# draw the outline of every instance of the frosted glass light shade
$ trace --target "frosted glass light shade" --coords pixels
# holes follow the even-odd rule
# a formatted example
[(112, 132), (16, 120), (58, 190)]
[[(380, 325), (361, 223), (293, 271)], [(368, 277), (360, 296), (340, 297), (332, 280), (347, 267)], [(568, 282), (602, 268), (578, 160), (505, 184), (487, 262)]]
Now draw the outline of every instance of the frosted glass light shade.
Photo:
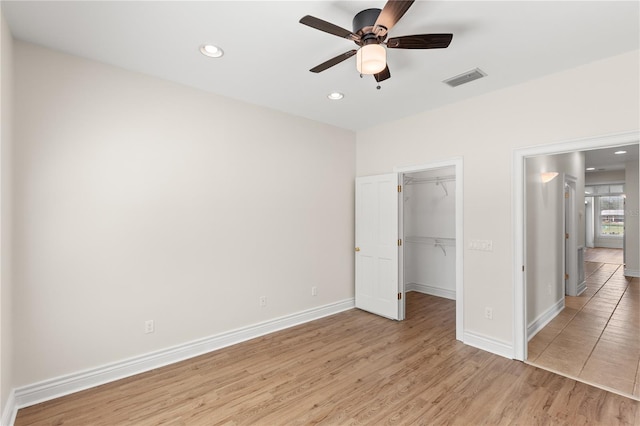
[(386, 51), (383, 46), (376, 44), (369, 44), (362, 47), (357, 51), (356, 60), (356, 66), (359, 73), (369, 75), (378, 73), (384, 70), (386, 66)]

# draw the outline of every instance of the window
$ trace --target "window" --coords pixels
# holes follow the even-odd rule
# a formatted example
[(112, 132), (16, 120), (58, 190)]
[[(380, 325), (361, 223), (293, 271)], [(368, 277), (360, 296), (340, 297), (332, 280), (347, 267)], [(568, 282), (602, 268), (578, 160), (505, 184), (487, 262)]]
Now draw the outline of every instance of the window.
[(617, 237), (622, 237), (624, 232), (624, 197), (619, 195), (617, 196), (602, 196), (596, 197), (597, 201), (596, 207), (599, 219), (596, 225), (598, 235), (602, 236)]

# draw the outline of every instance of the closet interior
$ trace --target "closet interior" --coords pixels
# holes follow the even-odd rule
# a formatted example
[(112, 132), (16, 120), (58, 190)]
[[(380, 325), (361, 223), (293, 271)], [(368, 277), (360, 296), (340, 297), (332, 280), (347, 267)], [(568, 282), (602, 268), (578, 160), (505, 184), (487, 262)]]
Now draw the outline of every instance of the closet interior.
[(403, 174), (403, 193), (404, 275), (405, 291), (415, 291), (455, 300), (456, 296), (456, 240), (455, 187), (456, 183), (455, 166)]

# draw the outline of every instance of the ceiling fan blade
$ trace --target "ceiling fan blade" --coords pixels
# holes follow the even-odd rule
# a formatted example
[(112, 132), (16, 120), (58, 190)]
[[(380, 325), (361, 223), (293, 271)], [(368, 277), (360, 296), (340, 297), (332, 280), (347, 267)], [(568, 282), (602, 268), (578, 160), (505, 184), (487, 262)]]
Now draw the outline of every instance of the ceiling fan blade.
[(311, 72), (318, 73), (323, 71), (351, 57), (357, 53), (357, 50), (354, 49), (337, 56), (323, 63), (318, 65), (310, 70)]
[(447, 48), (452, 40), (453, 34), (424, 34), (420, 35), (413, 35), (390, 38), (386, 43), (388, 48), (413, 49), (426, 49)]
[(391, 76), (390, 71), (388, 66), (386, 66), (385, 69), (380, 72), (381, 73), (374, 74), (374, 76), (377, 82), (380, 82), (390, 78)]
[(300, 23), (311, 27), (327, 33), (351, 40), (356, 41), (360, 40), (359, 36), (343, 28), (328, 22), (312, 16), (307, 15), (300, 19)]
[(399, 0), (389, 0), (380, 13), (374, 25), (373, 32), (377, 37), (383, 36), (395, 25), (411, 6), (414, 2), (414, 0), (407, 1)]

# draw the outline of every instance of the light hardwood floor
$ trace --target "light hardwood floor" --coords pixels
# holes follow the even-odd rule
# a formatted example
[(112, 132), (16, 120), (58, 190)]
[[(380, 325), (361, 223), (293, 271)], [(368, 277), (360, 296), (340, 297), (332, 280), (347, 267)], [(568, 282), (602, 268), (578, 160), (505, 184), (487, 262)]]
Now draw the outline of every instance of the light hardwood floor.
[(566, 296), (565, 309), (529, 342), (528, 362), (532, 364), (623, 393), (637, 399), (640, 398), (640, 283), (638, 278), (624, 278), (622, 262), (622, 250), (610, 249), (589, 249), (585, 256), (585, 274), (588, 288), (582, 295), (575, 297)]
[(193, 359), (20, 410), (15, 425), (295, 425), (318, 424), (329, 425), (498, 424), (543, 425), (618, 424), (637, 425), (640, 420), (640, 403), (523, 363), (496, 356), (455, 341), (455, 301), (410, 292), (407, 296), (407, 320), (400, 322), (388, 320), (355, 309), (223, 349)]

